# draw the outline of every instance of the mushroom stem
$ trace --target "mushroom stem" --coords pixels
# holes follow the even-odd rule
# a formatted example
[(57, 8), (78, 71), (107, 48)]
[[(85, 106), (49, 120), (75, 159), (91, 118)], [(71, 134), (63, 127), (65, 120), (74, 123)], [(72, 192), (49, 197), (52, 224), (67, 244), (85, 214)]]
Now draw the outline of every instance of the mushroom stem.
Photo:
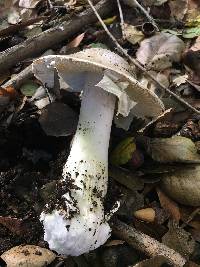
[(107, 191), (108, 163), (108, 150), (112, 120), (113, 119), (116, 97), (98, 87), (94, 87), (90, 79), (90, 83), (84, 90), (82, 97), (82, 102), (77, 130), (73, 140), (71, 151), (63, 171), (63, 179), (67, 179), (70, 173), (70, 177), (75, 180), (74, 184), (79, 187), (79, 189), (76, 194), (78, 194), (81, 202), (84, 200), (91, 204), (90, 198), (94, 198), (94, 191), (97, 191), (95, 195), (101, 195), (102, 199), (104, 197)]
[(108, 168), (108, 150), (111, 128), (115, 105), (116, 97), (113, 95), (94, 85), (99, 81), (99, 75), (94, 74), (92, 79), (88, 77), (87, 85), (84, 89), (77, 131), (73, 140), (70, 154), (63, 170), (62, 184), (68, 184), (69, 186), (62, 198), (65, 203), (65, 207), (64, 211), (58, 206), (50, 215), (43, 212), (41, 218), (43, 221), (45, 232), (45, 239), (49, 244), (50, 248), (61, 254), (70, 255), (80, 255), (96, 248), (106, 242), (110, 235), (110, 228), (105, 219), (103, 203), (107, 190)]

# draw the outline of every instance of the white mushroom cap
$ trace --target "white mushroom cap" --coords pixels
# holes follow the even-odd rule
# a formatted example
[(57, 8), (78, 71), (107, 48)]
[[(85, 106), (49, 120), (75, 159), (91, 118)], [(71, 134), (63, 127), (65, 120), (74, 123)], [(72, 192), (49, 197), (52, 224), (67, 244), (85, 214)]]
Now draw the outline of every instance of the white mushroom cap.
[(12, 248), (1, 255), (1, 258), (6, 262), (7, 266), (8, 267), (44, 267), (51, 263), (56, 257), (56, 255), (51, 251), (47, 249), (32, 245), (21, 245)]
[[(131, 111), (136, 116), (146, 118), (159, 116), (158, 115), (163, 111), (164, 107), (157, 95), (143, 86), (135, 79), (131, 73), (131, 69), (128, 63), (120, 56), (106, 49), (98, 48), (90, 48), (74, 54), (61, 56), (45, 56), (34, 61), (33, 66), (33, 71), (36, 77), (44, 84), (51, 88), (54, 86), (54, 69), (56, 68), (61, 79), (61, 82), (64, 82), (75, 91), (80, 91), (84, 88), (85, 78), (88, 73), (96, 72), (97, 73), (102, 74), (101, 80), (106, 71), (109, 71), (109, 74), (116, 78), (121, 84), (126, 83), (126, 87), (121, 89), (121, 93), (126, 94), (135, 104)], [(112, 93), (119, 97), (119, 92), (112, 92)], [(120, 97), (118, 101), (121, 101)]]

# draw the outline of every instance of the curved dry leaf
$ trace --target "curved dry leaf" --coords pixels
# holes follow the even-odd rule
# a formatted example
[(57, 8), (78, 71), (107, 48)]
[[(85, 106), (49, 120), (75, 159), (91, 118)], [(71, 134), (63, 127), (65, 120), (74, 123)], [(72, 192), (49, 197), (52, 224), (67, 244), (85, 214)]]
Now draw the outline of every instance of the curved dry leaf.
[(157, 192), (160, 202), (162, 208), (166, 211), (167, 211), (168, 215), (169, 213), (173, 219), (178, 223), (180, 220), (181, 216), (180, 211), (178, 206), (174, 201), (164, 194), (161, 190), (157, 188)]
[(196, 165), (196, 166), (192, 168), (184, 167), (180, 167), (180, 170), (177, 170), (173, 173), (167, 173), (162, 175), (162, 178), (160, 182), (160, 186), (161, 188), (166, 194), (179, 203), (186, 205), (193, 206), (200, 206), (200, 165)]
[(189, 139), (181, 136), (173, 136), (175, 137), (167, 138), (154, 138), (150, 139), (148, 144), (147, 153), (156, 161), (165, 163), (168, 162), (172, 162), (193, 163), (200, 163), (200, 156), (197, 152), (197, 150), (195, 144)]
[(78, 116), (68, 105), (61, 103), (53, 102), (46, 106), (42, 111), (39, 121), (40, 124), (45, 133), (50, 136), (57, 136), (55, 137), (62, 136), (68, 136), (74, 133), (76, 129), (78, 121)]
[(188, 8), (188, 0), (170, 0), (169, 3), (171, 13), (171, 17), (172, 17), (178, 20), (182, 20), (187, 12)]
[(174, 35), (167, 33), (159, 33), (152, 37), (146, 39), (141, 42), (141, 45), (136, 54), (137, 59), (141, 64), (146, 65), (147, 69), (160, 70), (162, 70), (171, 67), (173, 61), (174, 62), (179, 62), (181, 57), (181, 55), (185, 47), (184, 43), (181, 39)]
[(74, 48), (78, 47), (82, 41), (85, 35), (85, 32), (82, 33), (77, 36), (66, 46), (68, 48), (66, 49)]
[(143, 32), (138, 30), (135, 26), (128, 24), (124, 24), (124, 27), (123, 32), (125, 37), (128, 41), (134, 45), (134, 44), (139, 43), (144, 39), (144, 35)]

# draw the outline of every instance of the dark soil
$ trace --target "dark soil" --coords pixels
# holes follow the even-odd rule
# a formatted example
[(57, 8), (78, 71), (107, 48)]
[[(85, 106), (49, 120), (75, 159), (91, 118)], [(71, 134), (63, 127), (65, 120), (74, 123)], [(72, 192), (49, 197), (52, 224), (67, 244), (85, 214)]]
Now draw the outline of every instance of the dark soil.
[[(4, 217), (8, 217), (16, 219), (6, 224), (0, 224), (0, 254), (13, 246), (25, 243), (30, 244), (36, 244), (44, 246), (43, 235), (43, 229), (38, 216), (45, 202), (41, 195), (41, 190), (42, 186), (53, 180), (60, 178), (63, 163), (66, 159), (70, 138), (63, 138), (49, 137), (45, 135), (36, 119), (29, 118), (20, 125), (13, 125), (6, 130), (2, 129), (0, 133), (1, 137), (0, 152), (0, 199), (1, 203), (0, 210), (0, 216)], [(39, 154), (45, 155), (42, 158), (38, 157)]]

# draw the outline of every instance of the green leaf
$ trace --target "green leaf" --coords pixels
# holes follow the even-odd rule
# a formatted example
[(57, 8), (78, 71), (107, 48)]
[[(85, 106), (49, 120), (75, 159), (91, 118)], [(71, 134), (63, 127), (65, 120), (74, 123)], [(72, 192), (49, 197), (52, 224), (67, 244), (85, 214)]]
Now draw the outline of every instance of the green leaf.
[(198, 36), (200, 36), (200, 27), (194, 27), (190, 28), (186, 28), (183, 32), (182, 36), (185, 38), (190, 39), (194, 38)]
[(103, 48), (108, 49), (108, 47), (102, 43), (90, 43), (92, 44), (88, 45), (88, 48)]
[(30, 80), (28, 81), (21, 86), (20, 90), (22, 93), (23, 94), (26, 96), (33, 96), (33, 95), (39, 86), (35, 83), (32, 81)]
[(110, 163), (117, 166), (120, 165), (126, 164), (131, 158), (133, 154), (133, 153), (136, 149), (136, 145), (133, 137), (128, 137), (118, 144), (114, 150), (112, 151), (110, 159)]

